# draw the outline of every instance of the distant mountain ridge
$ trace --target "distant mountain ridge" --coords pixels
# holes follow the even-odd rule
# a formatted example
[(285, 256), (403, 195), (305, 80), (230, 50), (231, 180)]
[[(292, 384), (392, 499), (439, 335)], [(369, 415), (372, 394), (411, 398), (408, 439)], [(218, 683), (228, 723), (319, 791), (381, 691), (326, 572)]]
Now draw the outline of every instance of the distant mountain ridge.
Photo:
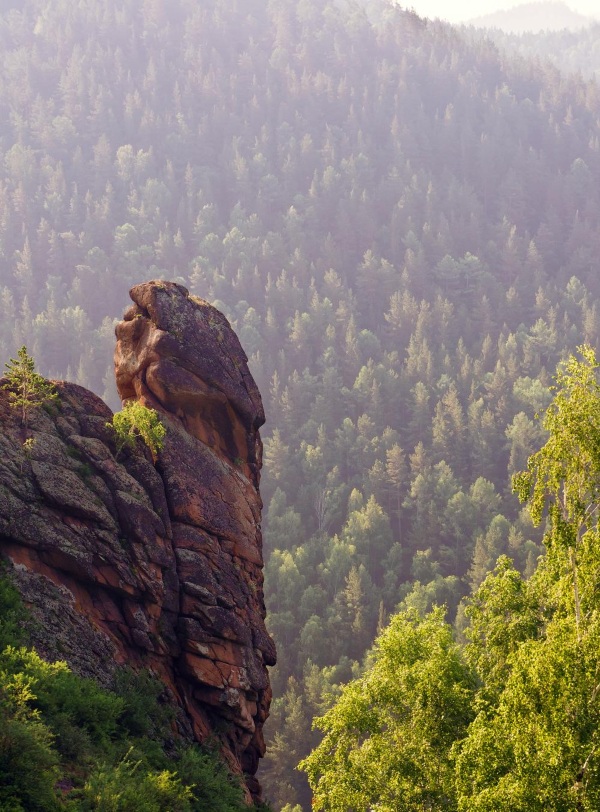
[(535, 32), (547, 30), (576, 30), (586, 27), (594, 22), (593, 18), (582, 15), (572, 10), (565, 2), (531, 2), (471, 19), (467, 23), (477, 27), (490, 28), (498, 28), (505, 31), (518, 34), (528, 32)]

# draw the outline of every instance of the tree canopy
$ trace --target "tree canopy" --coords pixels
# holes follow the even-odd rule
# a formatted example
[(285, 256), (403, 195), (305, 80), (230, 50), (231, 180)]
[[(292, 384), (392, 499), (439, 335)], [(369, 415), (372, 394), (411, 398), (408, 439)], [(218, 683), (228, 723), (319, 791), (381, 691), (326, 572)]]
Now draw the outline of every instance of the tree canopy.
[(545, 537), (547, 552), (530, 578), (526, 580), (504, 556), (465, 604), (466, 643), (459, 646), (441, 608), (423, 616), (408, 611), (395, 615), (378, 638), (363, 675), (343, 689), (333, 707), (315, 723), (325, 734), (321, 743), (301, 764), (312, 786), (315, 808), (335, 812), (377, 809), (386, 810), (455, 809), (461, 812), (595, 810), (600, 802), (600, 646), (600, 604), (597, 587), (600, 565), (600, 536), (597, 517), (599, 463), (598, 452), (600, 395), (595, 354), (591, 347), (581, 347), (580, 358), (572, 357), (559, 368), (553, 400), (543, 416), (549, 439), (530, 459), (528, 471), (515, 476), (515, 486), (528, 501), (535, 519), (540, 522), (544, 505), (549, 505), (549, 524)]
[(35, 360), (27, 354), (27, 347), (23, 345), (19, 350), (16, 359), (11, 359), (5, 365), (5, 375), (7, 382), (1, 387), (9, 392), (9, 404), (20, 412), (22, 425), (26, 430), (31, 409), (37, 408), (58, 398), (58, 394), (54, 385), (35, 371)]

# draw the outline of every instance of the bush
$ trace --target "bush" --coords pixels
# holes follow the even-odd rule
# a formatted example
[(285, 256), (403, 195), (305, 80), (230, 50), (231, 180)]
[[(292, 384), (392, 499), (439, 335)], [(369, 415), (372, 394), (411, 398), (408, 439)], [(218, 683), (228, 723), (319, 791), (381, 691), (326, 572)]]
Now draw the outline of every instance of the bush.
[(7, 648), (1, 656), (3, 668), (10, 673), (26, 675), (33, 695), (32, 704), (42, 715), (49, 728), (57, 737), (58, 748), (62, 753), (61, 741), (75, 734), (81, 742), (81, 733), (87, 734), (94, 747), (106, 750), (118, 735), (118, 719), (124, 708), (124, 700), (114, 694), (101, 688), (94, 680), (80, 677), (72, 673), (65, 662), (46, 663), (34, 650)]
[(0, 662), (0, 809), (4, 812), (15, 812), (19, 810), (43, 811), (48, 812), (58, 808), (53, 786), (58, 776), (58, 758), (52, 747), (53, 738), (50, 731), (40, 719), (39, 712), (32, 707), (32, 702), (35, 698), (31, 689), (32, 680), (24, 674), (12, 674), (6, 671)]
[(173, 708), (160, 702), (164, 689), (163, 683), (147, 671), (135, 672), (127, 667), (118, 671), (115, 678), (115, 692), (122, 698), (124, 705), (119, 721), (120, 725), (132, 736), (139, 737), (158, 737), (167, 736), (169, 724), (174, 715)]
[(184, 783), (191, 786), (193, 797), (190, 809), (194, 812), (248, 812), (248, 808), (244, 801), (243, 791), (238, 780), (231, 775), (216, 750), (195, 746), (191, 746), (183, 750), (177, 763), (177, 771)]
[(132, 762), (128, 755), (116, 766), (101, 766), (91, 774), (81, 793), (78, 808), (81, 812), (191, 812), (191, 793), (189, 788), (183, 785), (175, 773), (165, 770), (158, 772), (149, 772), (144, 770), (141, 762)]
[(172, 748), (173, 735), (170, 724), (175, 716), (174, 707), (161, 701), (164, 690), (163, 683), (147, 671), (135, 672), (128, 668), (123, 668), (116, 673), (114, 692), (123, 700), (123, 709), (118, 719), (121, 738), (121, 752), (125, 752), (133, 744), (136, 758), (141, 758), (150, 766), (157, 769), (165, 766), (165, 746)]
[(52, 737), (48, 730), (40, 721), (33, 719), (18, 719), (4, 709), (0, 709), (0, 811), (5, 812), (16, 812), (22, 810), (29, 812), (49, 812), (60, 808), (53, 788), (58, 777), (58, 759), (52, 748)]
[(17, 646), (23, 643), (25, 638), (24, 627), (24, 622), (26, 618), (26, 613), (19, 594), (0, 566), (0, 652), (8, 646)]
[(157, 412), (138, 402), (130, 402), (125, 404), (123, 410), (114, 414), (111, 422), (106, 425), (114, 430), (117, 441), (117, 455), (126, 447), (134, 448), (138, 437), (142, 439), (154, 456), (162, 449), (166, 430), (161, 422)]

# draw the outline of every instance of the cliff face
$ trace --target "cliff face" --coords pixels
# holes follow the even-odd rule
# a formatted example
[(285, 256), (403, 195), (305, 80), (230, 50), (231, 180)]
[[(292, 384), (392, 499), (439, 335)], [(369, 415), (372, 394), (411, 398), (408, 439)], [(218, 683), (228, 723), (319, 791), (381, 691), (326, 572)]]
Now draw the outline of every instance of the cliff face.
[(258, 430), (264, 419), (260, 396), (247, 367), (245, 354), (225, 317), (205, 302), (189, 297), (185, 289), (172, 283), (150, 282), (131, 290), (134, 303), (118, 326), (115, 362), (118, 388), (123, 401), (136, 399), (158, 411), (167, 430), (164, 447), (155, 462), (144, 447), (115, 456), (114, 434), (106, 424), (113, 416), (107, 406), (91, 393), (69, 382), (57, 384), (60, 399), (56, 408), (34, 410), (27, 433), (35, 442), (30, 450), (23, 446), (25, 434), (5, 392), (0, 389), (0, 555), (12, 567), (17, 585), (36, 618), (33, 644), (47, 658), (65, 659), (76, 672), (108, 682), (117, 664), (149, 668), (164, 681), (172, 701), (179, 707), (180, 733), (201, 740), (217, 734), (232, 768), (243, 773), (251, 795), (261, 793), (254, 775), (264, 748), (262, 730), (271, 698), (266, 666), (275, 663), (275, 647), (265, 628), (262, 582), (261, 502), (258, 490), (262, 448)]

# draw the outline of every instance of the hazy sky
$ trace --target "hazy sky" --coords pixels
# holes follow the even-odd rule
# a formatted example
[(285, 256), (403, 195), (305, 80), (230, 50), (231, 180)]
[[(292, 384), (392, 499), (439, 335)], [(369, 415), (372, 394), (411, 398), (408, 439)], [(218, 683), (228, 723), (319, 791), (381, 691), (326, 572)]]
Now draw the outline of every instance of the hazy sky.
[[(420, 15), (432, 18), (439, 17), (454, 22), (459, 22), (498, 10), (511, 8), (529, 0), (523, 0), (519, 2), (512, 0), (469, 0), (400, 0), (400, 6), (412, 8)], [(600, 8), (598, 0), (570, 0), (567, 4), (571, 9), (585, 15), (596, 17), (600, 17)]]

